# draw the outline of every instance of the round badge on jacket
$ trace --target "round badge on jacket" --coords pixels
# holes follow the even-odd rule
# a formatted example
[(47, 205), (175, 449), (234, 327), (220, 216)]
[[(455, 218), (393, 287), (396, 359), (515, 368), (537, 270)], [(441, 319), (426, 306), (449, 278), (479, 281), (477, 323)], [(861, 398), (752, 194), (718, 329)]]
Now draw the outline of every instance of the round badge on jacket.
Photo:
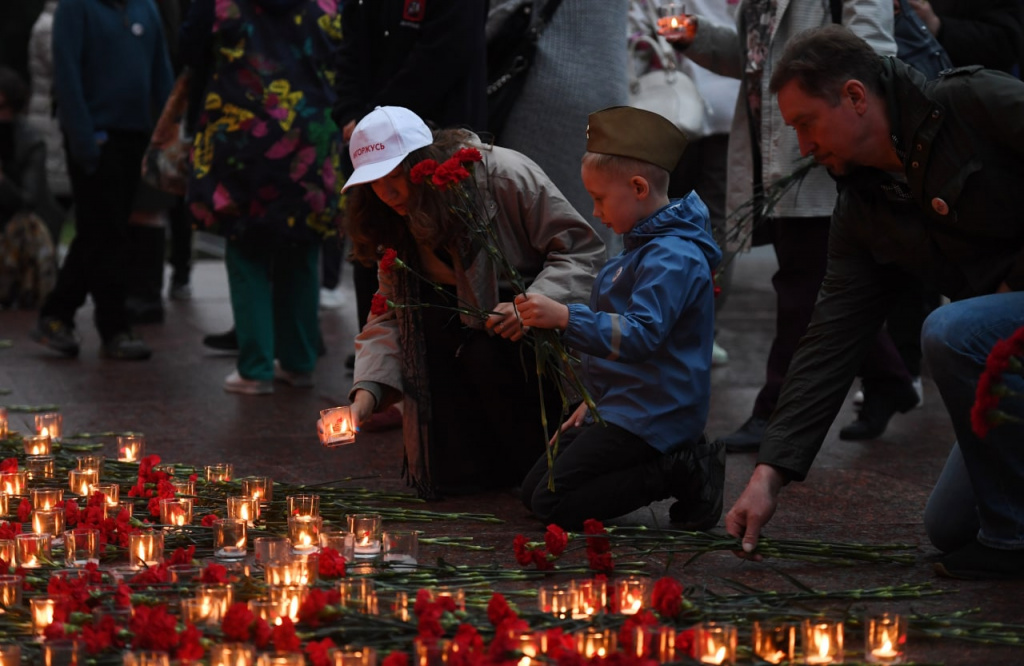
[(949, 214), (949, 208), (947, 203), (942, 199), (938, 197), (933, 198), (931, 203), (934, 211), (939, 214), (943, 216)]

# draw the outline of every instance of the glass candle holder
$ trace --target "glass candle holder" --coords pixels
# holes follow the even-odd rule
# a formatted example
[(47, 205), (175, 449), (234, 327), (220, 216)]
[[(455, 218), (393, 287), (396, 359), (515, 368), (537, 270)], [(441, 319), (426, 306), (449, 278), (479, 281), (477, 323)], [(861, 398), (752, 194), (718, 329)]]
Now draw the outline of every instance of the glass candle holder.
[(319, 535), (322, 529), (322, 518), (318, 516), (288, 516), (288, 530), (293, 552), (303, 554), (315, 552), (319, 549)]
[(31, 518), (32, 531), (38, 534), (46, 534), (50, 535), (52, 545), (61, 545), (63, 542), (63, 534), (65, 530), (65, 515), (63, 507), (56, 507), (51, 509), (37, 509), (32, 511)]
[(129, 499), (130, 500), (123, 500), (119, 501), (117, 515), (123, 512), (127, 512), (128, 519), (133, 516), (134, 505), (134, 501)]
[(163, 561), (164, 553), (164, 536), (163, 532), (152, 530), (145, 530), (140, 532), (129, 534), (129, 546), (128, 550), (131, 566), (135, 568), (144, 568), (158, 565)]
[[(60, 441), (62, 437), (62, 432), (63, 418), (62, 414), (56, 412), (36, 413), (34, 417), (35, 433), (38, 435), (44, 435), (55, 441)], [(43, 455), (43, 453), (30, 455)], [(49, 452), (49, 446), (45, 453)]]
[(10, 643), (8, 644), (0, 644), (0, 666), (20, 666), (21, 662), (21, 646), (16, 643)]
[(124, 435), (116, 437), (116, 457), (119, 462), (133, 463), (138, 462), (145, 456), (145, 437), (141, 435), (132, 434), (134, 435)]
[(254, 557), (257, 565), (263, 566), (274, 563), (286, 562), (290, 560), (292, 556), (291, 542), (288, 538), (272, 536), (261, 536), (253, 539)]
[(696, 34), (696, 25), (691, 17), (686, 15), (684, 2), (663, 2), (658, 8), (657, 30), (659, 35), (666, 37), (676, 37), (686, 44), (691, 43)]
[(572, 617), (576, 619), (587, 619), (604, 612), (608, 605), (607, 594), (607, 585), (605, 580), (597, 579), (584, 579), (570, 582), (577, 592), (577, 605), (574, 609)]
[(0, 405), (0, 439), (4, 439), (7, 437), (9, 430), (9, 425), (7, 408)]
[(321, 411), (321, 443), (326, 447), (336, 447), (354, 443), (356, 436), (356, 432), (350, 406), (341, 406)]
[(37, 510), (45, 510), (63, 506), (63, 489), (59, 488), (34, 488), (30, 490), (30, 497), (33, 508)]
[(320, 545), (322, 549), (330, 548), (350, 562), (354, 559), (354, 553), (355, 537), (353, 533), (341, 530), (323, 531), (320, 535)]
[(227, 517), (244, 520), (249, 527), (254, 527), (256, 519), (259, 517), (260, 509), (259, 503), (256, 499), (246, 496), (228, 496), (226, 499), (227, 511)]
[(9, 504), (9, 498), (6, 492), (0, 491), (0, 516), (4, 516), (8, 514), (10, 509)]
[(22, 533), (15, 535), (17, 564), (25, 568), (38, 568), (48, 562), (52, 561), (51, 544), (51, 535), (44, 533)]
[(836, 621), (807, 619), (802, 622), (802, 643), (804, 655), (804, 664), (829, 664), (843, 661), (843, 623)]
[(620, 614), (627, 615), (634, 615), (645, 607), (648, 589), (648, 579), (639, 577), (627, 577), (616, 581), (616, 591), (617, 609)]
[(288, 495), (286, 499), (288, 517), (303, 516), (310, 516), (314, 517), (320, 515), (319, 508), (320, 495)]
[(0, 539), (0, 558), (9, 565), (12, 565), (16, 563), (16, 543), (15, 539)]
[(577, 654), (589, 659), (608, 656), (615, 652), (616, 646), (616, 637), (613, 629), (601, 629), (594, 627), (587, 628), (574, 633)]
[(273, 481), (268, 477), (250, 477), (241, 480), (241, 492), (243, 496), (250, 497), (254, 499), (258, 502), (265, 505), (272, 501), (273, 487)]
[(123, 652), (123, 666), (170, 666), (170, 657), (167, 652), (157, 651), (127, 650)]
[(55, 460), (52, 455), (43, 455), (41, 456), (26, 456), (25, 461), (25, 470), (27, 479), (32, 480), (55, 479), (56, 467)]
[(907, 624), (903, 617), (897, 614), (885, 613), (877, 616), (868, 617), (865, 624), (865, 661), (872, 663), (882, 663), (886, 664), (903, 663), (906, 659), (906, 652)]
[(377, 662), (377, 651), (372, 647), (367, 646), (359, 647), (345, 646), (347, 647), (334, 648), (330, 649), (327, 654), (328, 666), (376, 666)]
[(23, 439), (23, 449), (25, 454), (31, 456), (45, 456), (51, 454), (51, 437), (47, 434), (38, 434), (34, 435), (26, 435)]
[(275, 606), (278, 617), (287, 617), (294, 621), (298, 621), (298, 611), (307, 593), (307, 586), (293, 585), (287, 586), (273, 586), (268, 588), (268, 596)]
[(170, 580), (173, 583), (183, 583), (185, 584), (194, 582), (200, 578), (202, 571), (199, 566), (192, 564), (175, 564), (167, 567)]
[(103, 495), (105, 503), (109, 506), (117, 506), (119, 502), (119, 485), (115, 483), (94, 483), (92, 487), (92, 493), (99, 493)]
[(177, 495), (182, 496), (188, 496), (190, 497), (195, 495), (195, 482), (190, 479), (172, 479), (168, 480), (174, 488)]
[(251, 645), (246, 643), (221, 643), (210, 646), (209, 656), (210, 666), (255, 666), (256, 654), (255, 648)]
[(23, 470), (19, 471), (4, 472), (0, 473), (0, 491), (3, 491), (8, 497), (24, 495), (27, 487), (27, 472)]
[(409, 530), (392, 530), (383, 532), (382, 538), (383, 550), (383, 561), (395, 569), (410, 569), (416, 567), (418, 560), (418, 532)]
[(30, 599), (30, 614), (33, 632), (37, 636), (42, 636), (46, 630), (56, 619), (60, 620), (64, 619), (63, 614), (66, 610), (66, 606), (68, 601), (67, 597), (39, 597)]
[(552, 615), (557, 618), (564, 619), (571, 617), (574, 610), (578, 605), (578, 592), (571, 585), (565, 584), (551, 584), (538, 587), (538, 610), (544, 613)]
[(212, 623), (219, 624), (232, 604), (234, 597), (234, 588), (230, 585), (199, 585), (196, 589), (195, 598), (199, 601), (205, 617)]
[(753, 625), (752, 635), (753, 649), (755, 656), (768, 663), (772, 664), (791, 663), (794, 659), (796, 628), (793, 624), (755, 621)]
[(207, 482), (230, 482), (233, 478), (233, 464), (229, 463), (215, 463), (217, 464), (205, 465), (204, 470), (205, 478)]
[(10, 575), (0, 575), (0, 607), (7, 608), (15, 608), (21, 605), (24, 578), (19, 575), (8, 574)]
[(190, 525), (193, 518), (193, 500), (188, 497), (175, 497), (173, 498), (164, 498), (159, 501), (160, 511), (160, 522), (165, 525), (180, 526)]
[(457, 659), (451, 659), (451, 655), (452, 641), (447, 639), (435, 639), (431, 637), (418, 636), (413, 640), (415, 659), (414, 666), (443, 666), (451, 661), (456, 663)]
[(180, 616), (183, 623), (195, 625), (197, 627), (218, 625), (218, 621), (210, 619), (211, 605), (203, 600), (198, 598), (182, 598), (180, 601)]
[(346, 516), (349, 531), (355, 535), (354, 558), (373, 558), (381, 553), (382, 521), (380, 514), (350, 514)]
[(718, 664), (735, 664), (737, 648), (737, 631), (735, 625), (713, 622), (705, 622), (696, 627), (694, 644), (695, 648), (695, 657), (699, 663)]
[(448, 586), (438, 586), (428, 589), (432, 601), (447, 597), (451, 598), (457, 611), (465, 611), (466, 605), (466, 600), (465, 591), (463, 588)]
[(633, 630), (632, 635), (633, 642), (632, 654), (641, 659), (652, 659), (660, 663), (675, 662), (675, 649), (676, 633), (674, 627), (666, 626), (637, 625)]
[(305, 658), (302, 652), (265, 652), (258, 655), (257, 659), (256, 666), (305, 666)]
[(388, 617), (392, 617), (401, 621), (406, 622), (410, 620), (409, 602), (407, 592), (399, 590), (375, 590), (375, 595), (377, 599), (377, 604), (378, 614)]
[(247, 602), (250, 611), (259, 619), (266, 621), (269, 625), (273, 626), (279, 617), (277, 613), (277, 607), (268, 597), (252, 599)]
[(365, 614), (372, 614), (376, 608), (375, 585), (373, 578), (343, 578), (339, 583), (340, 605), (345, 608)]
[(269, 563), (264, 566), (264, 577), (265, 581), (268, 586), (307, 585), (308, 578), (304, 561), (297, 559), (292, 560)]
[(58, 639), (60, 640), (45, 641), (42, 645), (42, 666), (85, 666), (87, 659), (87, 655), (84, 641), (76, 639)]
[(83, 454), (75, 456), (77, 469), (94, 470), (99, 474), (102, 470), (104, 457), (100, 455), (88, 454)]
[(245, 521), (237, 518), (226, 518), (213, 521), (213, 544), (215, 557), (222, 559), (241, 559), (245, 557), (247, 548), (247, 526)]
[(71, 492), (82, 497), (89, 497), (92, 493), (92, 488), (99, 480), (99, 475), (97, 470), (73, 469), (69, 471), (69, 485)]

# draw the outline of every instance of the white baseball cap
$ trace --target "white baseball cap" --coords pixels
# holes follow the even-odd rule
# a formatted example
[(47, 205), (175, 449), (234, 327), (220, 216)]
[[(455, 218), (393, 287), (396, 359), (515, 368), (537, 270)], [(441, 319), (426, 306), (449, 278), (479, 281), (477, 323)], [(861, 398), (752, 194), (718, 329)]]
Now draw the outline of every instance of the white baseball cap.
[(376, 180), (388, 174), (405, 159), (408, 154), (433, 142), (433, 135), (422, 119), (411, 111), (403, 107), (391, 106), (380, 106), (360, 120), (350, 138), (349, 151), (354, 170), (342, 189)]

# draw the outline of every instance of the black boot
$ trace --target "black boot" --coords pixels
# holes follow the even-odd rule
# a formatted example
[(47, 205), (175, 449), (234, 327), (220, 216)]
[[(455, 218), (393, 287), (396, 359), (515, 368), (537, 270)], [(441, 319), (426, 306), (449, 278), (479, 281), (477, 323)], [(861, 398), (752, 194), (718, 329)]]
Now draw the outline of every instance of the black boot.
[(703, 435), (697, 443), (672, 454), (672, 463), (669, 473), (669, 486), (671, 493), (677, 500), (669, 509), (669, 515), (674, 527), (685, 530), (703, 531), (715, 527), (723, 513), (726, 455), (725, 445), (719, 440), (709, 442)]
[(904, 413), (914, 408), (920, 399), (912, 383), (895, 381), (875, 382), (864, 380), (864, 400), (856, 420), (841, 429), (839, 436), (841, 440), (856, 441), (877, 438), (885, 432), (888, 422), (895, 413)]

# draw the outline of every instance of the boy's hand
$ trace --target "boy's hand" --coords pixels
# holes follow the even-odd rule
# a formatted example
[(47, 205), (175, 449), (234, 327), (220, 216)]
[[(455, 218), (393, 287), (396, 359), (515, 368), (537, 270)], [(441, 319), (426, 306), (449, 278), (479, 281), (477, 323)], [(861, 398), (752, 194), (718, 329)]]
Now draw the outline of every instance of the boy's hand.
[(513, 341), (518, 341), (525, 335), (526, 329), (516, 312), (515, 306), (509, 302), (500, 302), (492, 310), (497, 314), (489, 315), (485, 323), (485, 327), (501, 337)]
[[(581, 402), (571, 415), (566, 419), (560, 427), (559, 433), (563, 433), (567, 430), (574, 427), (582, 427), (588, 408), (586, 402)], [(554, 446), (555, 438), (553, 435), (548, 444), (550, 446)]]
[(515, 304), (524, 325), (538, 328), (563, 330), (568, 326), (569, 318), (569, 312), (568, 307), (548, 297), (538, 294), (519, 294), (515, 300)]

